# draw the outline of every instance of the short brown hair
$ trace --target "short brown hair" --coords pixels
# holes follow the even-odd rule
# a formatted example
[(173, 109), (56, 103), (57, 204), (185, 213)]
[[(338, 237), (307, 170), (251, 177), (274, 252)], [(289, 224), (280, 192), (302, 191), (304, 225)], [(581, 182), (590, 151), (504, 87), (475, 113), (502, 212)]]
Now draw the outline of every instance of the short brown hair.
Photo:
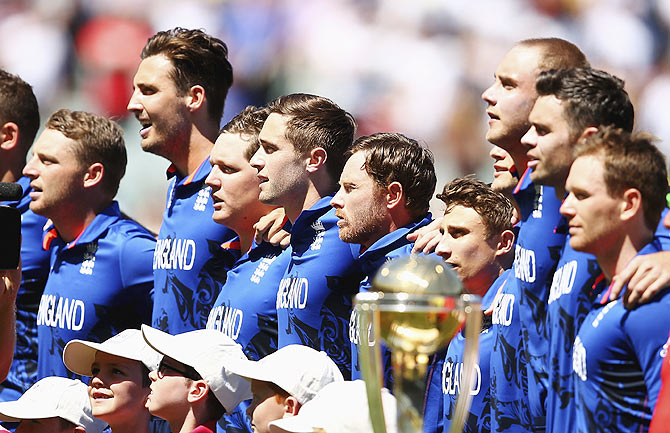
[(633, 106), (624, 87), (624, 81), (604, 71), (590, 68), (572, 68), (546, 71), (541, 73), (536, 80), (536, 89), (539, 96), (553, 96), (565, 103), (564, 116), (568, 123), (573, 134), (579, 136), (588, 127), (596, 127), (610, 125), (627, 130), (632, 131), (634, 120), (634, 111)]
[(140, 54), (142, 59), (156, 55), (164, 55), (173, 65), (171, 76), (181, 96), (187, 93), (192, 86), (201, 85), (205, 90), (206, 97), (208, 102), (207, 111), (211, 119), (219, 122), (223, 113), (226, 96), (233, 82), (233, 73), (232, 66), (228, 60), (228, 49), (225, 43), (219, 39), (211, 36), (198, 29), (194, 30), (176, 27), (170, 30), (161, 31), (150, 38)]
[(46, 124), (46, 128), (58, 131), (75, 142), (74, 148), (75, 154), (80, 164), (87, 167), (96, 162), (102, 163), (104, 167), (104, 175), (101, 183), (105, 191), (110, 194), (112, 198), (116, 195), (121, 180), (125, 173), (127, 161), (127, 155), (121, 127), (114, 121), (98, 115), (81, 111), (71, 111), (67, 109), (60, 109), (51, 115)]
[(19, 138), (19, 145), (26, 155), (35, 137), (40, 125), (40, 118), (37, 100), (32, 88), (30, 85), (17, 76), (0, 69), (0, 126), (8, 122), (12, 122), (18, 125), (20, 131)]
[(360, 137), (354, 142), (347, 156), (360, 151), (365, 152), (365, 169), (370, 177), (381, 187), (385, 188), (394, 181), (401, 183), (406, 198), (405, 205), (414, 219), (423, 218), (428, 212), (430, 199), (435, 191), (436, 179), (434, 167), (434, 157), (429, 149), (421, 145), (415, 140), (398, 133), (378, 133)]
[(352, 144), (356, 126), (353, 116), (325, 97), (298, 93), (279, 97), (268, 104), (269, 113), (275, 113), (291, 117), (288, 121), (285, 136), (293, 145), (298, 154), (303, 155), (317, 147), (321, 147), (327, 151), (326, 167), (332, 178), (337, 179), (341, 173), (345, 162), (344, 154)]
[(220, 133), (227, 133), (238, 134), (249, 141), (249, 146), (245, 151), (244, 156), (248, 161), (256, 152), (260, 145), (258, 137), (263, 125), (269, 114), (269, 109), (265, 107), (258, 108), (250, 105), (234, 117), (221, 129)]
[(513, 207), (509, 199), (499, 192), (493, 190), (486, 184), (481, 181), (470, 176), (467, 177), (457, 178), (453, 180), (445, 186), (442, 193), (437, 195), (437, 198), (443, 201), (446, 205), (445, 214), (449, 213), (455, 206), (461, 206), (474, 209), (481, 218), (487, 230), (487, 235), (489, 238), (495, 235), (499, 235), (506, 230), (512, 230), (512, 225)]
[(589, 63), (585, 55), (575, 44), (560, 38), (534, 38), (520, 41), (517, 46), (540, 49), (541, 53), (540, 63), (538, 65), (538, 70), (542, 71), (554, 69), (563, 69), (575, 67), (588, 67)]
[(608, 126), (600, 128), (598, 132), (581, 140), (576, 146), (573, 153), (575, 159), (582, 156), (593, 156), (602, 160), (604, 181), (610, 196), (614, 197), (621, 196), (626, 189), (633, 188), (641, 192), (646, 226), (651, 230), (655, 231), (660, 219), (661, 214), (666, 205), (665, 195), (668, 191), (667, 169), (664, 156), (653, 143), (657, 140), (654, 136), (646, 132), (640, 132), (633, 134), (622, 129)]

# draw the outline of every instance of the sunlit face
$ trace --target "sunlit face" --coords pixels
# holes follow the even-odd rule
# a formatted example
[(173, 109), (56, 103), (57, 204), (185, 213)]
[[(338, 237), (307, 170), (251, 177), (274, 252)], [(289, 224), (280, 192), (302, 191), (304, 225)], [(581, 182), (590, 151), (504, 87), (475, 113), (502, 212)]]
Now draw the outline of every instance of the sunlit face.
[(67, 423), (61, 421), (61, 419), (57, 417), (28, 420), (23, 420), (19, 425), (15, 431), (15, 433), (71, 433), (75, 431), (75, 428)]
[(508, 52), (499, 65), (495, 73), (494, 83), (482, 93), (482, 99), (488, 104), (487, 111), (489, 118), (489, 128), (486, 137), (489, 142), (498, 146), (510, 153), (518, 168), (523, 169), (526, 162), (525, 151), (519, 144), (521, 138), (529, 128), (528, 117), (537, 96), (534, 82), (539, 74), (538, 66), (541, 59), (539, 49), (517, 46)]
[(569, 193), (560, 209), (561, 214), (567, 218), (569, 223), (570, 245), (573, 249), (593, 254), (597, 256), (614, 250), (621, 233), (621, 221), (618, 217), (622, 208), (625, 204), (623, 197), (613, 197), (608, 193), (604, 178), (604, 173), (601, 160), (595, 156), (584, 156), (576, 159), (571, 167), (566, 184), (566, 189)]
[(206, 180), (206, 184), (211, 187), (214, 209), (213, 218), (216, 222), (226, 225), (239, 233), (240, 229), (248, 230), (256, 223), (261, 216), (267, 214), (272, 208), (259, 202), (259, 181), (256, 169), (252, 167), (244, 155), (249, 146), (249, 141), (239, 134), (223, 133), (217, 138), (210, 157), (212, 169)]
[(188, 95), (180, 95), (170, 73), (173, 69), (171, 61), (161, 54), (148, 57), (142, 60), (135, 75), (133, 82), (134, 91), (126, 108), (135, 115), (141, 125), (140, 133), (142, 150), (168, 158), (181, 151), (188, 139), (190, 132), (190, 115), (187, 105)]
[(78, 160), (74, 150), (75, 141), (67, 137), (60, 132), (52, 129), (45, 129), (34, 144), (33, 156), (24, 168), (23, 174), (31, 179), (30, 185), (33, 190), (30, 194), (31, 201), (30, 209), (34, 212), (57, 221), (69, 218), (75, 210), (72, 204), (81, 198), (84, 192), (84, 184), (86, 169)]
[(267, 382), (252, 380), (251, 385), (251, 389), (253, 396), (252, 402), (246, 411), (252, 421), (252, 426), (254, 433), (269, 433), (268, 423), (283, 418), (286, 413), (285, 406), (281, 401), (276, 398), (277, 394), (270, 386)]
[(522, 143), (527, 149), (527, 155), (529, 159), (528, 167), (534, 169), (530, 176), (534, 183), (552, 186), (562, 189), (566, 179), (572, 163), (572, 150), (576, 139), (564, 115), (564, 103), (553, 95), (538, 97), (530, 116), (531, 127), (522, 139)]
[(257, 175), (260, 181), (260, 190), (259, 199), (264, 203), (279, 206), (284, 206), (294, 203), (297, 197), (304, 196), (307, 190), (308, 180), (306, 168), (306, 158), (297, 153), (292, 143), (288, 141), (285, 135), (288, 121), (290, 117), (272, 112), (265, 122), (259, 135), (260, 147), (251, 159), (251, 165), (258, 171)]
[(338, 218), (339, 236), (344, 242), (361, 244), (365, 249), (383, 236), (388, 233), (390, 216), (386, 204), (386, 190), (378, 185), (369, 175), (365, 169), (366, 152), (358, 151), (349, 158), (345, 165), (340, 178), (340, 188), (331, 201), (331, 205), (336, 209), (336, 214)]
[(440, 230), (442, 237), (435, 251), (443, 260), (453, 268), (460, 278), (465, 288), (471, 293), (482, 295), (486, 292), (499, 273), (500, 267), (496, 262), (497, 246), (501, 236), (488, 236), (485, 224), (479, 214), (472, 208), (456, 205), (443, 216)]
[(95, 361), (92, 365), (92, 376), (88, 388), (93, 416), (104, 421), (112, 426), (121, 423), (125, 424), (130, 419), (140, 420), (148, 415), (145, 405), (149, 392), (149, 387), (142, 387), (143, 371), (141, 362), (101, 352), (96, 352)]
[(494, 160), (493, 166), (494, 170), (494, 178), (491, 184), (491, 188), (495, 191), (503, 193), (511, 192), (516, 186), (518, 182), (518, 178), (512, 173), (517, 171), (513, 160), (509, 153), (503, 149), (497, 146), (493, 146), (489, 153), (490, 157)]
[(168, 420), (178, 417), (186, 411), (188, 411), (188, 406), (187, 397), (192, 381), (179, 372), (185, 371), (184, 365), (177, 361), (168, 357), (164, 357), (160, 365), (165, 368), (153, 371), (149, 375), (151, 380), (150, 393), (147, 399), (146, 407), (152, 415)]

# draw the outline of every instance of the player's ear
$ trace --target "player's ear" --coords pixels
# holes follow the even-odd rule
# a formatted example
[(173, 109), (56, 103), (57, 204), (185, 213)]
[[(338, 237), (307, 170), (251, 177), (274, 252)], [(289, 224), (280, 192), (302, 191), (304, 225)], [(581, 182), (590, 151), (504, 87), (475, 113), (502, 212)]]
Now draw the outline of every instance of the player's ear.
[(501, 235), (496, 247), (496, 256), (501, 256), (506, 254), (510, 252), (514, 247), (514, 241), (515, 237), (513, 232), (510, 230), (505, 230)]
[(0, 127), (0, 149), (4, 150), (8, 150), (13, 149), (17, 145), (20, 133), (19, 128), (17, 124), (13, 122), (8, 122)]
[(317, 147), (309, 151), (307, 162), (306, 170), (311, 173), (313, 173), (320, 169), (326, 169), (325, 165), (327, 160), (327, 151), (321, 147)]
[(391, 209), (399, 205), (404, 203), (405, 194), (402, 185), (396, 181), (388, 185), (386, 189), (386, 196), (387, 208)]
[(88, 167), (84, 176), (84, 186), (88, 188), (98, 184), (102, 181), (105, 172), (104, 167), (102, 163), (97, 162), (92, 164)]
[(591, 126), (584, 129), (584, 130), (580, 135), (577, 141), (578, 142), (585, 138), (590, 136), (594, 134), (598, 131), (598, 128)]
[(206, 99), (206, 93), (204, 88), (200, 85), (195, 85), (190, 88), (187, 96), (186, 101), (187, 106), (192, 113), (204, 106)]
[(629, 188), (623, 192), (622, 197), (620, 214), (620, 218), (627, 221), (631, 219), (640, 212), (644, 212), (642, 203), (642, 199), (641, 192), (634, 188)]

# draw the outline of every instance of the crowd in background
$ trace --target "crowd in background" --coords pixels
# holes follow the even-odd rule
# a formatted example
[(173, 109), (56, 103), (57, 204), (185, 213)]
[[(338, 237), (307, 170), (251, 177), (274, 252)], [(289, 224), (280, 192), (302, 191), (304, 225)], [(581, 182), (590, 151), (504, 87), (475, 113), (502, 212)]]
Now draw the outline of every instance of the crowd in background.
[[(92, 111), (122, 120), (129, 154), (128, 172), (121, 186), (120, 199), (126, 212), (157, 232), (166, 188), (162, 175), (166, 162), (140, 150), (135, 120), (128, 116), (126, 105), (132, 90), (131, 78), (140, 60), (138, 53), (146, 41), (157, 30), (174, 27), (201, 28), (227, 42), (235, 74), (235, 82), (226, 102), (223, 124), (248, 104), (260, 105), (277, 96), (298, 91), (322, 95), (333, 99), (357, 118), (359, 136), (379, 131), (402, 131), (427, 143), (436, 155), (439, 185), (456, 176), (476, 172), (483, 180), (490, 179), (485, 114), (479, 94), (490, 84), (497, 62), (515, 41), (530, 37), (557, 36), (576, 42), (594, 65), (623, 78), (636, 110), (636, 128), (652, 131), (663, 140), (660, 148), (669, 153), (670, 125), (664, 118), (666, 100), (670, 97), (670, 2), (661, 0), (482, 0), (474, 2), (370, 0), (345, 1), (245, 0), (120, 0), (113, 2), (94, 0), (3, 0), (0, 6), (0, 67), (16, 73), (34, 86), (43, 118), (62, 106)], [(434, 211), (440, 210), (439, 201), (433, 201)]]

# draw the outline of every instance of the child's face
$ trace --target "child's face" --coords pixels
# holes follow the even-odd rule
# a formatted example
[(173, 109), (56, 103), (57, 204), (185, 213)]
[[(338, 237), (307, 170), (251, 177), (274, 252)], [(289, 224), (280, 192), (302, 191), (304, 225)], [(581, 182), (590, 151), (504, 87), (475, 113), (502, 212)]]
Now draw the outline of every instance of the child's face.
[(138, 420), (141, 415), (147, 416), (145, 405), (149, 392), (149, 387), (142, 387), (143, 371), (141, 362), (97, 351), (92, 368), (93, 375), (88, 388), (93, 416), (102, 420), (113, 426), (121, 421), (132, 419)]
[(152, 371), (149, 375), (151, 380), (150, 391), (147, 401), (146, 407), (152, 415), (168, 420), (180, 417), (183, 412), (189, 408), (188, 395), (193, 380), (184, 376), (187, 367), (182, 363), (166, 356), (161, 361), (158, 371)]
[(284, 417), (286, 410), (282, 399), (277, 399), (278, 394), (273, 390), (267, 382), (252, 380), (251, 384), (251, 388), (253, 396), (253, 400), (247, 410), (248, 414), (252, 420), (252, 425), (254, 433), (269, 433), (268, 423)]

